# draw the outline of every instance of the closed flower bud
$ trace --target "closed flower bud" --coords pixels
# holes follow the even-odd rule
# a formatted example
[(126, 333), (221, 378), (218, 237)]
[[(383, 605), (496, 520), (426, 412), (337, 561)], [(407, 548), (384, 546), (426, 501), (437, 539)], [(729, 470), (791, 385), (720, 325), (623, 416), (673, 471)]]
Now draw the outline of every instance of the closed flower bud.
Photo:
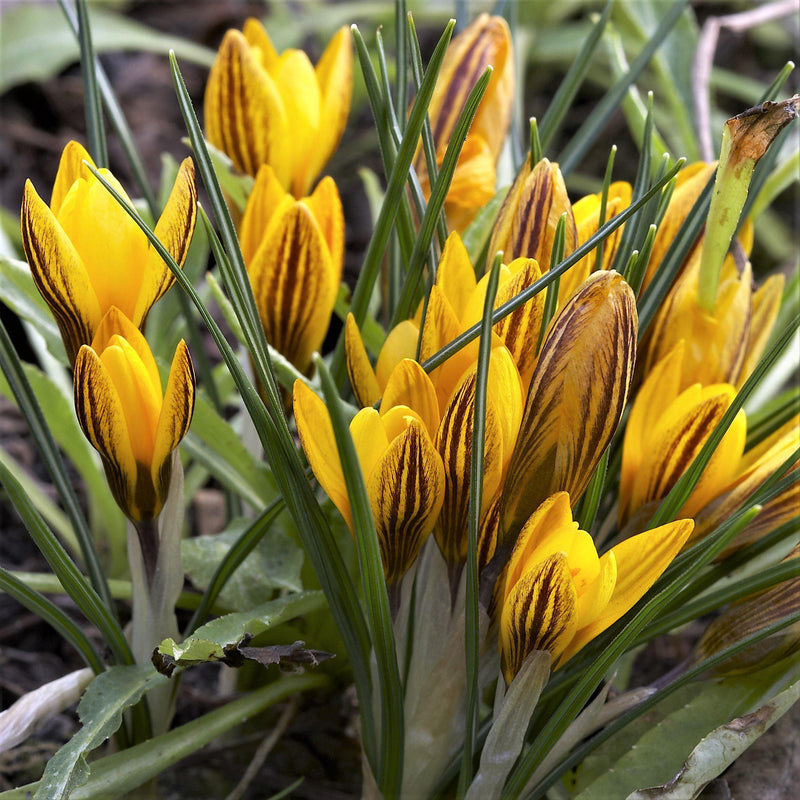
[[(30, 181), (26, 183), (21, 214), (23, 244), (34, 281), (56, 319), (70, 362), (74, 363), (79, 348), (92, 342), (103, 317), (114, 306), (138, 328), (143, 328), (150, 308), (172, 285), (174, 276), (133, 220), (82, 162), (94, 163), (81, 145), (72, 140), (63, 151), (49, 206), (40, 198)], [(196, 219), (196, 190), (193, 163), (187, 158), (181, 165), (166, 206), (154, 230), (178, 264), (182, 265), (190, 243)], [(127, 200), (125, 191), (107, 169), (101, 169), (100, 174)]]
[(308, 371), (313, 353), (320, 348), (326, 334), (341, 280), (344, 243), (344, 222), (341, 204), (335, 182), (326, 176), (310, 196), (299, 200), (283, 190), (270, 166), (263, 166), (259, 171), (242, 219), (240, 238), (243, 255), (252, 286), (257, 308), (268, 342), (302, 372)]
[(336, 33), (314, 69), (304, 51), (290, 49), (278, 55), (260, 21), (251, 18), (246, 21), (243, 32), (230, 30), (226, 33), (209, 76), (205, 96), (205, 123), (208, 141), (229, 156), (237, 170), (255, 177), (263, 164), (271, 165), (281, 187), (298, 197), (304, 196), (337, 147), (345, 126), (352, 96), (352, 54), (349, 31), (343, 27)]
[(563, 491), (546, 499), (523, 525), (508, 563), (501, 599), (500, 640), (503, 673), (507, 682), (511, 682), (532, 650), (547, 650), (558, 667), (632, 608), (654, 583), (681, 549), (693, 526), (692, 520), (679, 520), (624, 540), (599, 558), (590, 534), (580, 530), (572, 518), (569, 495)]
[[(444, 475), (442, 463), (423, 421), (413, 410), (405, 406), (393, 406), (381, 414), (371, 408), (362, 409), (350, 422), (350, 430), (366, 485), (377, 533), (387, 585), (396, 584), (411, 566), (432, 529), (442, 504), (444, 489)], [(344, 476), (328, 411), (321, 399), (299, 380), (294, 387), (294, 410), (301, 442), (315, 476), (353, 531), (353, 519)]]
[(164, 392), (155, 360), (143, 336), (134, 324), (113, 306), (103, 318), (91, 346), (83, 345), (78, 352), (75, 363), (74, 386), (76, 413), (85, 435), (100, 454), (114, 499), (133, 522), (146, 522), (158, 516), (166, 499), (171, 477), (171, 454), (188, 431), (194, 407), (195, 381), (191, 359), (186, 344), (181, 340), (176, 349)]
[[(511, 36), (507, 23), (501, 17), (482, 14), (453, 40), (445, 56), (429, 107), (437, 160), (440, 165), (467, 97), (487, 66), (492, 66), (494, 71), (484, 94), (461, 152), (445, 205), (448, 221), (453, 230), (463, 231), (481, 207), (491, 199), (495, 192), (495, 167), (510, 125), (513, 94), (513, 62)], [(430, 186), (424, 153), (420, 146), (415, 158), (415, 165), (424, 191), (429, 194)]]

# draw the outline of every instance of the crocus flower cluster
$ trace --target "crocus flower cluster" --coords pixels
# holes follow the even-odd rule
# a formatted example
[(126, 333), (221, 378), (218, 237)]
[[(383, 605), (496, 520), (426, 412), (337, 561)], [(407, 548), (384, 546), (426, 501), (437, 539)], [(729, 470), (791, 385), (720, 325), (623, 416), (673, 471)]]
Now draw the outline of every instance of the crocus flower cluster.
[[(142, 333), (150, 308), (171, 286), (175, 278), (145, 236), (86, 165), (95, 165), (83, 147), (73, 140), (63, 151), (49, 206), (43, 202), (29, 180), (26, 184), (21, 216), (24, 248), (34, 280), (56, 319), (74, 372), (75, 406), (79, 422), (91, 444), (99, 451), (114, 498), (128, 517), (138, 524), (158, 517), (166, 497), (171, 478), (171, 455), (189, 428), (194, 405), (194, 374), (187, 346), (182, 340), (177, 346), (164, 392), (156, 362)], [(197, 203), (193, 164), (189, 158), (181, 164), (172, 191), (154, 230), (176, 263), (183, 264), (195, 225)], [(106, 168), (99, 173), (129, 202), (126, 192)]]

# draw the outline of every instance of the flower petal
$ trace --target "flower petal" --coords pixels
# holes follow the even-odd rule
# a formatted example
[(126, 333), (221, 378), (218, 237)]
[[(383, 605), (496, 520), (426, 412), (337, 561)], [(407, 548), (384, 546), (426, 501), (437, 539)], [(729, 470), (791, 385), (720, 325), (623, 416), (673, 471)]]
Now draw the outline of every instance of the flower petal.
[(458, 321), (462, 323), (470, 297), (474, 291), (477, 283), (474, 269), (460, 235), (456, 232), (452, 232), (448, 237), (441, 254), (437, 271), (435, 283), (447, 300)]
[(633, 292), (616, 272), (603, 270), (592, 274), (553, 321), (543, 344), (529, 390), (519, 434), (509, 467), (501, 502), (501, 528), (504, 548), (509, 546), (530, 515), (549, 495), (566, 490), (574, 501), (579, 498), (617, 427), (625, 405), (632, 378), (635, 357), (637, 316)]
[(72, 140), (67, 143), (62, 152), (53, 188), (50, 205), (53, 214), (57, 217), (66, 196), (74, 183), (80, 179), (93, 180), (93, 176), (89, 169), (83, 164), (84, 160), (95, 167), (94, 161), (84, 147), (76, 141)]
[(377, 359), (375, 371), (377, 382), (381, 391), (385, 388), (392, 372), (403, 359), (415, 359), (417, 351), (417, 346), (419, 335), (419, 326), (410, 320), (405, 320), (397, 325), (388, 333)]
[(744, 348), (745, 356), (736, 385), (738, 389), (754, 370), (765, 348), (775, 323), (781, 304), (785, 280), (783, 274), (771, 275), (752, 296), (749, 336)]
[(379, 412), (384, 415), (388, 409), (395, 406), (407, 406), (415, 411), (421, 418), (429, 434), (435, 437), (440, 421), (440, 413), (435, 389), (431, 380), (419, 363), (411, 359), (403, 359), (392, 372), (385, 388)]
[(74, 382), (74, 394), (76, 414), (82, 429), (92, 445), (101, 455), (107, 478), (114, 498), (125, 513), (135, 519), (139, 518), (136, 505), (138, 468), (133, 453), (124, 411), (116, 389), (98, 355), (87, 344), (80, 348), (75, 359)]
[(506, 682), (510, 683), (529, 653), (535, 650), (545, 650), (551, 653), (554, 660), (558, 659), (575, 635), (577, 621), (576, 610), (577, 598), (564, 553), (556, 553), (527, 571), (508, 593), (502, 609), (500, 625), (501, 665)]
[(270, 165), (264, 163), (259, 168), (241, 220), (239, 235), (243, 258), (249, 270), (251, 264), (263, 242), (270, 223), (278, 214), (283, 205), (289, 206), (293, 200), (282, 187)]
[(186, 344), (182, 339), (176, 348), (170, 370), (156, 433), (151, 472), (157, 495), (162, 504), (165, 500), (169, 489), (170, 477), (171, 454), (188, 432), (193, 414), (195, 398), (195, 377), (192, 360)]
[(307, 386), (301, 380), (296, 380), (293, 389), (293, 402), (294, 414), (301, 444), (314, 474), (323, 489), (343, 516), (351, 531), (353, 530), (352, 514), (333, 429), (327, 408), (322, 400)]
[[(155, 228), (155, 233), (177, 264), (183, 266), (195, 226), (197, 210), (197, 192), (194, 166), (191, 158), (186, 158), (181, 164), (168, 200)], [(132, 321), (139, 326), (143, 326), (150, 308), (172, 285), (175, 279), (172, 273), (154, 248), (150, 246), (147, 255), (147, 261)]]
[(319, 226), (328, 248), (331, 258), (332, 267), (330, 278), (334, 295), (338, 292), (342, 277), (344, 250), (344, 217), (340, 197), (335, 183), (332, 178), (326, 176), (318, 184), (311, 196), (305, 198), (301, 201), (310, 209)]
[(22, 242), (34, 282), (53, 313), (62, 336), (69, 359), (72, 364), (81, 345), (92, 341), (95, 328), (100, 323), (101, 311), (98, 300), (80, 256), (54, 215), (38, 195), (31, 182), (26, 181), (21, 214)]
[(417, 557), (438, 516), (444, 497), (444, 471), (440, 457), (424, 427), (417, 421), (411, 421), (405, 432), (396, 437), (383, 455), (369, 479), (367, 487), (377, 531), (386, 580), (389, 585), (399, 581)]
[(690, 535), (694, 524), (691, 519), (681, 519), (625, 540), (612, 548), (617, 566), (617, 577), (613, 593), (604, 610), (588, 625), (579, 629), (564, 655), (564, 660), (569, 658), (582, 647), (619, 619), (639, 601), (677, 555)]
[(381, 399), (381, 392), (353, 313), (348, 313), (345, 324), (345, 345), (346, 361), (350, 382), (354, 393), (361, 407), (372, 406)]

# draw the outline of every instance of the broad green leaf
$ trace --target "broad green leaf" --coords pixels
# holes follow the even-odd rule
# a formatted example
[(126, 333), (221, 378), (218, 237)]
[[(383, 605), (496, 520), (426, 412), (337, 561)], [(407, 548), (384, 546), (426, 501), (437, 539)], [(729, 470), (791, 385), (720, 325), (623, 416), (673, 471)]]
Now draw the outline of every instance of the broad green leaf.
[(30, 322), (43, 337), (50, 352), (64, 364), (68, 362), (58, 329), (46, 304), (35, 285), (26, 262), (0, 256), (0, 297), (4, 303), (21, 318)]
[[(268, 601), (277, 588), (297, 592), (303, 589), (300, 576), (303, 562), (303, 552), (288, 534), (281, 529), (273, 526), (268, 531), (257, 547), (244, 561), (228, 581), (218, 598), (221, 604), (235, 611), (245, 611)], [(191, 538), (183, 541), (181, 552), (184, 569), (197, 588), (205, 589), (211, 580), (217, 567), (235, 541), (250, 524), (250, 520), (238, 519), (232, 522), (225, 531), (215, 535)]]
[[(23, 3), (3, 13), (3, 24), (0, 28), (0, 94), (16, 85), (29, 81), (44, 81), (79, 59), (79, 45), (56, 4)], [(213, 63), (214, 51), (176, 36), (164, 34), (116, 13), (93, 6), (89, 13), (95, 50), (99, 54), (124, 50), (151, 52), (166, 55), (172, 48), (181, 59), (208, 67)]]
[(585, 759), (577, 771), (573, 796), (578, 800), (597, 800), (621, 797), (642, 787), (664, 784), (677, 774), (697, 743), (712, 731), (736, 718), (754, 711), (797, 680), (800, 657), (796, 656), (753, 674), (688, 685), (622, 730)]
[(218, 618), (198, 628), (196, 632), (179, 644), (169, 637), (158, 646), (157, 651), (165, 668), (176, 665), (186, 666), (225, 658), (225, 648), (237, 645), (246, 636), (256, 636), (288, 620), (322, 608), (325, 602), (323, 592), (317, 591), (293, 594), (271, 601), (246, 612), (231, 613)]
[(73, 789), (85, 783), (89, 775), (86, 755), (115, 733), (122, 721), (122, 712), (139, 701), (145, 692), (156, 686), (166, 683), (166, 678), (156, 672), (151, 665), (113, 667), (93, 680), (77, 708), (83, 727), (49, 760), (33, 800), (58, 800), (69, 797)]
[(707, 784), (719, 775), (737, 758), (775, 723), (800, 697), (800, 680), (796, 680), (791, 686), (751, 713), (735, 719), (715, 729), (696, 746), (678, 774), (664, 785), (637, 791), (628, 796), (628, 800), (680, 800), (687, 797), (696, 797)]

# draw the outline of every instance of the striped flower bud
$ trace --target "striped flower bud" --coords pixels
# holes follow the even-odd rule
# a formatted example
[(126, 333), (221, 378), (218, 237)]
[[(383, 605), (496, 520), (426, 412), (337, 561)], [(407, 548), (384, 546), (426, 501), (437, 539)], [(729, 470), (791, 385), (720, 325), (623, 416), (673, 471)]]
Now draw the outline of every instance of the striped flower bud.
[[(80, 143), (70, 141), (62, 153), (49, 207), (39, 196), (30, 181), (26, 182), (21, 214), (23, 245), (34, 281), (57, 321), (70, 363), (74, 363), (79, 347), (92, 342), (99, 325), (110, 308), (117, 307), (137, 328), (143, 328), (150, 308), (172, 285), (175, 278), (140, 229), (83, 162), (94, 163)], [(191, 240), (196, 218), (196, 190), (193, 163), (187, 158), (181, 165), (165, 208), (154, 231), (178, 264), (183, 264)], [(100, 169), (100, 174), (130, 203), (124, 190), (107, 169)]]
[(341, 280), (344, 244), (344, 220), (337, 187), (330, 177), (324, 178), (309, 197), (298, 200), (283, 190), (271, 167), (265, 165), (260, 169), (243, 215), (240, 233), (242, 252), (251, 282), (258, 311), (268, 342), (302, 372), (308, 371), (313, 353), (320, 348), (326, 334)]
[(681, 549), (693, 526), (692, 520), (679, 520), (624, 540), (599, 558), (591, 537), (572, 520), (569, 494), (561, 492), (546, 499), (523, 525), (507, 566), (503, 591), (500, 620), (501, 665), (506, 681), (510, 683), (532, 650), (546, 650), (551, 653), (555, 665), (560, 666), (585, 645), (626, 613), (651, 587)]
[(103, 318), (91, 346), (83, 345), (77, 353), (74, 376), (75, 407), (78, 419), (87, 438), (100, 454), (114, 498), (128, 517), (135, 522), (146, 522), (158, 516), (166, 499), (171, 477), (171, 454), (188, 431), (194, 407), (195, 379), (191, 358), (186, 344), (181, 340), (176, 349), (164, 392), (155, 360), (141, 332), (118, 308), (112, 307)]
[(208, 141), (229, 156), (237, 170), (255, 177), (263, 164), (271, 165), (280, 185), (296, 197), (304, 196), (337, 147), (345, 127), (352, 95), (352, 52), (349, 31), (344, 27), (337, 31), (314, 69), (304, 51), (290, 49), (278, 55), (260, 21), (250, 18), (245, 23), (243, 32), (228, 30), (210, 72), (205, 95), (205, 123)]

